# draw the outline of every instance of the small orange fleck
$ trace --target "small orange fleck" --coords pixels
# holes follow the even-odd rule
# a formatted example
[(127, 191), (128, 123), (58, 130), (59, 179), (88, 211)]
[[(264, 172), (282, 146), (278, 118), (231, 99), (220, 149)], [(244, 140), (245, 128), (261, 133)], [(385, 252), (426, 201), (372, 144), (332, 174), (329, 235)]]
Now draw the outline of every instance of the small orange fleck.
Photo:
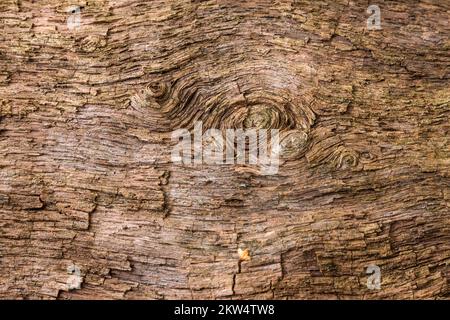
[(249, 250), (247, 249), (243, 250), (239, 248), (238, 250), (239, 260), (240, 261), (249, 261), (251, 259), (249, 254)]

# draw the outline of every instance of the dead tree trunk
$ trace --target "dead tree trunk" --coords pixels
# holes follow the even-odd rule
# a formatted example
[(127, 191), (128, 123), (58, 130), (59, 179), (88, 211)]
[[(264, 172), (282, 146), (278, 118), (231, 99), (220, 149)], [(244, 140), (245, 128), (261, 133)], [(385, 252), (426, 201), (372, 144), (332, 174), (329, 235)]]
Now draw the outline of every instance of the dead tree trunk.
[[(221, 298), (225, 299), (374, 298), (449, 298), (450, 226), (449, 56), (449, 0), (379, 1), (381, 30), (372, 30), (367, 0), (222, 1), (158, 0), (39, 1), (1, 0), (0, 7), (0, 298), (84, 299), (89, 298), (128, 299)], [(204, 129), (251, 128), (280, 129), (283, 161), (276, 175), (264, 175), (253, 165), (181, 165), (171, 162), (171, 131), (183, 128), (191, 129), (200, 120)], [(367, 268), (373, 265), (381, 270), (381, 288), (368, 288)]]

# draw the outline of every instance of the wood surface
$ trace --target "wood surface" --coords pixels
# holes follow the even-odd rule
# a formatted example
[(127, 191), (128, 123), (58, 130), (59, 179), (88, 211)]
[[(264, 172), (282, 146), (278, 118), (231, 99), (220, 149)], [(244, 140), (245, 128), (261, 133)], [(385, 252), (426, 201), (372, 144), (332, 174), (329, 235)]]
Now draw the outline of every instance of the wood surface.
[[(0, 5), (0, 281), (0, 299), (448, 299), (450, 295), (450, 89), (450, 0), (392, 1), (333, 0), (249, 1), (152, 0), (42, 1), (1, 0)], [(278, 174), (264, 175), (253, 165), (182, 165), (171, 162), (171, 132), (181, 128), (192, 129), (196, 121), (202, 121), (204, 129), (251, 128), (280, 129), (284, 149)], [(368, 5), (377, 4), (381, 10), (381, 30), (367, 30)], [(381, 289), (372, 291), (366, 286), (370, 264), (381, 269)], [(81, 26), (71, 29), (67, 25), (69, 5), (81, 6)], [(74, 266), (80, 273), (79, 289), (68, 287)]]

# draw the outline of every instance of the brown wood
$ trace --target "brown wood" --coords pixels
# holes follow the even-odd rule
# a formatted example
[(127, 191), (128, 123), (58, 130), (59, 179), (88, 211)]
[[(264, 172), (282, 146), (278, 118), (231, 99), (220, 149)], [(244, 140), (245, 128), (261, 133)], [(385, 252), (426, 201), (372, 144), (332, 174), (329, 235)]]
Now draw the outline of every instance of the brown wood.
[[(1, 0), (0, 11), (0, 297), (43, 299), (163, 299), (186, 298), (260, 299), (450, 298), (450, 145), (449, 130), (450, 4), (449, 0), (380, 1), (382, 30), (367, 30), (368, 1), (328, 0), (273, 1), (115, 0), (81, 1), (81, 27), (68, 29), (66, 8), (74, 2), (50, 0), (37, 1)], [(195, 121), (203, 121), (204, 129), (256, 127), (281, 129), (285, 150), (278, 175), (262, 175), (256, 166), (177, 165), (170, 161), (171, 131), (181, 128), (193, 129)], [(381, 290), (368, 290), (366, 268), (373, 264), (381, 267)], [(71, 286), (74, 269), (80, 271), (81, 283)]]

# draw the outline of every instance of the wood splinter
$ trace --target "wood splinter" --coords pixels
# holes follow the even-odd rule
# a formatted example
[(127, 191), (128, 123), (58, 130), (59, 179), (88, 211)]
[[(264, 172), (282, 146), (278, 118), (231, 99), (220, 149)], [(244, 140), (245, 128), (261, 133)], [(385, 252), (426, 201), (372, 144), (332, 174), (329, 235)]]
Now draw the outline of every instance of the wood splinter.
[(247, 249), (243, 250), (239, 248), (238, 251), (239, 258), (239, 262), (246, 261), (250, 261), (251, 259), (249, 252), (249, 249)]

